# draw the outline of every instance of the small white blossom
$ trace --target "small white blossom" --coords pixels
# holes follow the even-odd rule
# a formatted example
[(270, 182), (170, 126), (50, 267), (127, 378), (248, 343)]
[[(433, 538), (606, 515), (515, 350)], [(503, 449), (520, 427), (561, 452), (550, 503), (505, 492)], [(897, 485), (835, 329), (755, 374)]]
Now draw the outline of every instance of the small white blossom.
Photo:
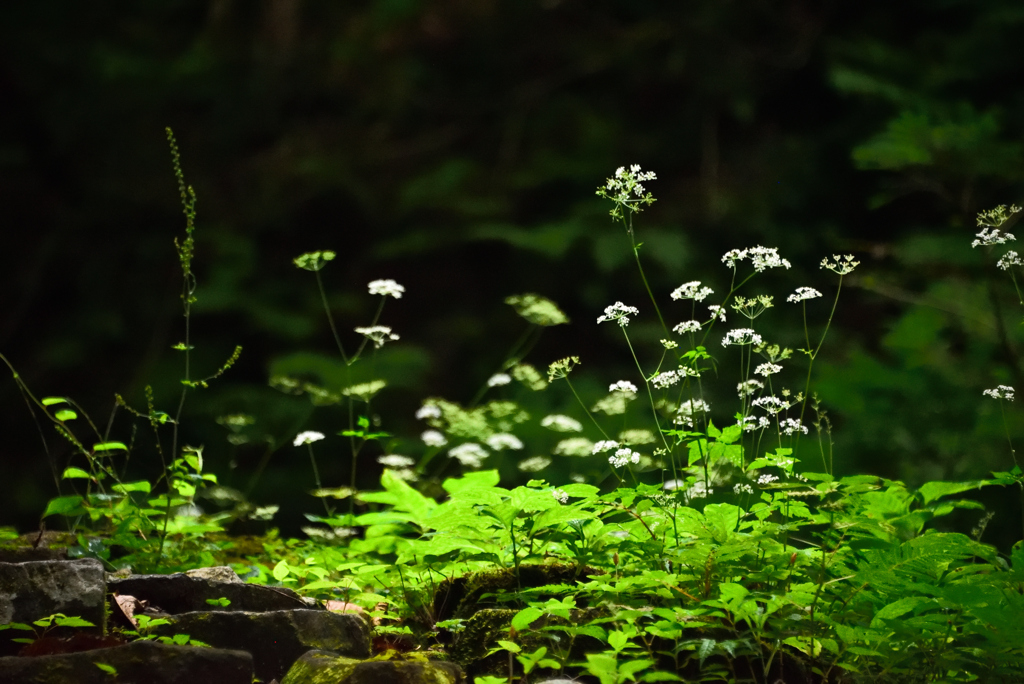
[(604, 315), (598, 317), (597, 323), (609, 321), (617, 321), (621, 328), (629, 324), (629, 315), (638, 315), (638, 310), (636, 307), (626, 306), (621, 302), (618, 302), (605, 308)]
[(726, 321), (726, 314), (727, 312), (725, 308), (719, 305), (709, 305), (708, 308), (711, 313), (711, 321), (713, 321), (717, 318), (719, 321), (724, 322)]
[(477, 468), (481, 466), (483, 460), (489, 456), (489, 453), (479, 444), (472, 442), (467, 442), (454, 448), (449, 451), (449, 456), (459, 461), (462, 465), (470, 467)]
[(325, 437), (322, 433), (314, 431), (305, 431), (298, 434), (293, 441), (293, 446), (299, 446), (316, 442), (324, 439)]
[(1010, 250), (1000, 258), (997, 263), (998, 269), (1007, 270), (1012, 266), (1020, 266), (1024, 264), (1017, 252)]
[(1012, 234), (1007, 232), (1002, 232), (997, 228), (993, 228), (989, 229), (983, 228), (980, 232), (976, 234), (977, 239), (972, 242), (972, 247), (985, 246), (989, 246), (997, 244), (1003, 244), (1009, 241), (1014, 241), (1016, 237)]
[(671, 298), (675, 300), (692, 299), (699, 302), (703, 300), (714, 292), (710, 287), (701, 287), (700, 281), (692, 281), (682, 285), (671, 293)]
[(735, 269), (738, 262), (749, 258), (752, 266), (759, 273), (771, 268), (783, 267), (787, 269), (791, 268), (790, 262), (780, 257), (776, 248), (768, 248), (761, 246), (757, 246), (741, 250), (735, 249), (724, 254), (721, 261), (729, 267)]
[(833, 261), (830, 261), (827, 257), (822, 260), (820, 267), (831, 271), (839, 275), (845, 275), (850, 273), (858, 266), (860, 262), (854, 260), (854, 256), (849, 254), (844, 256), (838, 255), (833, 255)]
[(754, 373), (760, 375), (767, 377), (773, 374), (776, 374), (782, 371), (782, 366), (774, 363), (764, 363), (757, 366)]
[(742, 398), (753, 395), (759, 390), (764, 388), (764, 384), (756, 379), (751, 379), (737, 384), (737, 392), (740, 398)]
[(661, 339), (660, 342), (665, 349), (669, 350), (674, 349), (678, 347), (678, 343), (671, 340)]
[(764, 474), (758, 477), (757, 484), (761, 486), (767, 485), (779, 480), (779, 477), (769, 474)]
[(687, 377), (700, 377), (701, 373), (697, 370), (688, 366), (679, 365), (677, 372), (680, 376)]
[(1000, 385), (994, 389), (987, 389), (983, 391), (983, 395), (991, 397), (995, 399), (1005, 399), (1013, 402), (1015, 390), (1013, 387), (1005, 385)]
[(505, 373), (496, 373), (489, 378), (487, 382), (488, 387), (495, 387), (509, 384), (512, 380), (511, 376)]
[(722, 262), (727, 264), (731, 268), (735, 268), (736, 262), (745, 259), (747, 254), (746, 250), (734, 249), (724, 254), (721, 260)]
[(427, 447), (444, 447), (447, 443), (447, 439), (442, 432), (435, 430), (426, 430), (421, 435), (421, 439)]
[(771, 395), (757, 398), (753, 401), (753, 405), (763, 409), (767, 412), (774, 415), (790, 407), (789, 404), (783, 400)]
[(752, 432), (756, 430), (762, 430), (770, 426), (770, 420), (764, 416), (747, 416), (739, 422), (743, 427), (744, 432)]
[(415, 417), (419, 420), (440, 418), (442, 415), (441, 409), (435, 405), (428, 404), (423, 406), (416, 411)]
[(355, 332), (363, 335), (374, 342), (376, 348), (382, 347), (386, 341), (396, 341), (400, 339), (398, 335), (391, 332), (391, 328), (386, 326), (373, 326), (369, 327), (355, 327)]
[(601, 440), (594, 444), (592, 448), (592, 454), (597, 454), (619, 448), (619, 443), (614, 440)]
[(551, 459), (544, 456), (533, 456), (519, 462), (517, 466), (520, 471), (527, 472), (538, 472), (550, 465)]
[(794, 303), (801, 302), (809, 299), (818, 298), (822, 296), (820, 292), (813, 288), (807, 287), (799, 287), (794, 294), (790, 295), (787, 299), (787, 302)]
[(520, 439), (514, 435), (509, 433), (496, 433), (486, 439), (487, 446), (496, 451), (499, 451), (507, 449), (518, 450), (522, 449), (524, 445)]
[(722, 346), (739, 345), (760, 345), (762, 342), (762, 337), (753, 330), (748, 328), (740, 328), (729, 331), (722, 340)]
[(650, 383), (656, 387), (661, 389), (669, 387), (675, 384), (681, 380), (681, 376), (675, 371), (670, 371), (659, 372), (658, 374), (651, 378)]
[(620, 392), (637, 393), (638, 391), (636, 386), (630, 382), (625, 380), (621, 380), (614, 383), (609, 386), (609, 393), (616, 392)]
[(672, 331), (681, 335), (696, 332), (700, 330), (703, 324), (695, 320), (690, 320), (679, 323), (674, 328), (673, 326)]
[(573, 456), (578, 457), (591, 455), (594, 444), (589, 439), (582, 437), (575, 437), (560, 441), (555, 447), (553, 451), (554, 454), (564, 456)]
[(390, 296), (400, 300), (405, 290), (405, 288), (392, 279), (373, 280), (368, 285), (368, 290), (371, 295), (375, 295)]
[(551, 493), (554, 498), (561, 504), (567, 504), (569, 496), (564, 490), (560, 489), (553, 489)]
[(787, 418), (780, 422), (780, 427), (783, 433), (787, 435), (790, 435), (801, 432), (804, 434), (808, 434), (808, 428), (801, 423), (798, 419)]
[(376, 462), (391, 468), (408, 468), (414, 465), (415, 461), (413, 459), (406, 456), (393, 454), (379, 456)]
[(628, 448), (621, 448), (616, 451), (615, 454), (609, 457), (609, 463), (615, 468), (620, 468), (625, 466), (630, 463), (635, 464), (639, 463), (640, 459), (640, 454)]
[(743, 483), (739, 483), (734, 485), (733, 490), (735, 494), (753, 494), (753, 489), (750, 484)]
[(685, 492), (685, 497), (687, 501), (694, 499), (705, 498), (714, 493), (714, 488), (710, 487), (706, 487), (705, 481), (701, 480), (694, 483), (694, 485)]
[(557, 414), (545, 416), (540, 422), (541, 426), (557, 432), (580, 432), (583, 428), (582, 424), (577, 420), (568, 416)]
[(711, 410), (708, 403), (699, 399), (686, 401), (682, 403), (677, 411), (673, 421), (676, 424), (685, 424), (692, 427), (694, 418), (707, 413)]

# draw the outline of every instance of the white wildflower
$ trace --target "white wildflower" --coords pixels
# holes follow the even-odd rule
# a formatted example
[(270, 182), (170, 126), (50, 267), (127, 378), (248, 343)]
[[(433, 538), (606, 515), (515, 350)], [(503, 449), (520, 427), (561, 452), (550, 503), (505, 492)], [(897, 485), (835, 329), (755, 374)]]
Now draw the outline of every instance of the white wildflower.
[(844, 256), (838, 255), (833, 255), (833, 261), (830, 261), (827, 257), (822, 260), (820, 267), (831, 271), (839, 275), (845, 275), (850, 273), (858, 266), (860, 262), (854, 260), (854, 256), (849, 254)]
[(472, 442), (467, 442), (454, 448), (449, 451), (449, 456), (456, 459), (463, 465), (468, 467), (477, 468), (481, 466), (483, 460), (489, 456), (489, 453), (479, 444)]
[(408, 468), (414, 465), (415, 461), (413, 459), (406, 456), (394, 454), (388, 454), (377, 457), (377, 462), (391, 468)]
[(678, 324), (672, 328), (672, 331), (681, 335), (696, 332), (700, 330), (703, 324), (695, 320), (689, 320)]
[(681, 380), (681, 376), (675, 371), (670, 370), (659, 373), (650, 379), (651, 384), (660, 389), (669, 387), (675, 384)]
[(769, 474), (764, 474), (758, 477), (757, 484), (760, 486), (764, 486), (772, 483), (778, 481), (779, 477)]
[(420, 420), (427, 419), (434, 419), (442, 417), (442, 410), (436, 405), (429, 404), (422, 406), (416, 412), (415, 417)]
[(727, 264), (731, 268), (736, 268), (736, 262), (745, 259), (747, 255), (746, 250), (734, 249), (724, 254), (721, 260), (722, 262)]
[(592, 448), (592, 454), (597, 454), (619, 448), (619, 443), (614, 440), (601, 440), (594, 444)]
[(444, 447), (447, 443), (447, 439), (442, 432), (435, 430), (426, 430), (421, 435), (421, 439), (427, 447)]
[(754, 394), (759, 390), (764, 389), (764, 384), (756, 379), (752, 379), (744, 382), (738, 383), (736, 388), (738, 394), (741, 399)]
[(708, 296), (714, 293), (710, 287), (701, 287), (701, 281), (692, 281), (682, 285), (671, 293), (671, 298), (675, 300), (688, 299), (692, 299), (699, 302), (704, 300)]
[(487, 382), (488, 387), (495, 387), (509, 384), (512, 380), (511, 376), (505, 373), (496, 373), (489, 378)]
[(568, 416), (557, 414), (553, 414), (545, 417), (540, 422), (541, 426), (557, 432), (580, 432), (583, 428), (582, 424), (577, 420)]
[(620, 448), (613, 455), (609, 457), (609, 463), (615, 468), (620, 468), (625, 466), (630, 463), (635, 464), (639, 463), (640, 459), (639, 453), (627, 448)]
[(561, 504), (567, 504), (569, 496), (564, 490), (556, 488), (552, 490), (551, 495)]
[(514, 435), (509, 433), (497, 433), (490, 436), (486, 439), (487, 446), (495, 451), (499, 451), (507, 449), (518, 450), (522, 449), (524, 445), (520, 439)]
[(685, 401), (679, 407), (673, 420), (674, 424), (685, 424), (692, 427), (694, 418), (707, 413), (711, 410), (708, 403), (699, 399)]
[(705, 482), (702, 480), (694, 483), (694, 485), (687, 490), (686, 490), (684, 494), (687, 501), (694, 499), (705, 498), (714, 493), (714, 488), (706, 486)]
[(771, 395), (760, 397), (752, 402), (754, 406), (761, 408), (770, 414), (774, 415), (790, 407), (789, 404), (783, 400)]
[(787, 302), (795, 303), (823, 296), (818, 290), (808, 287), (799, 287), (794, 294), (790, 295), (787, 299)]
[(1014, 241), (1016, 237), (1012, 234), (1007, 232), (1002, 232), (997, 228), (993, 228), (989, 229), (983, 228), (980, 232), (976, 234), (977, 239), (972, 242), (972, 247), (985, 246), (989, 246), (997, 244), (1003, 244), (1009, 241)]
[(551, 463), (551, 459), (544, 456), (533, 456), (519, 462), (517, 466), (520, 471), (527, 472), (538, 472), (546, 468)]
[(573, 456), (578, 457), (591, 455), (594, 445), (589, 439), (582, 437), (575, 437), (560, 441), (555, 447), (553, 451), (554, 454), (564, 456)]
[(1013, 402), (1015, 390), (1013, 387), (1005, 385), (1000, 385), (994, 389), (987, 389), (983, 391), (983, 395), (991, 397), (995, 399), (1005, 399)]
[(764, 416), (747, 416), (738, 423), (742, 425), (744, 432), (751, 432), (755, 430), (762, 430), (770, 426), (770, 420)]
[(625, 305), (620, 301), (605, 308), (604, 315), (597, 318), (597, 323), (609, 321), (617, 321), (621, 328), (629, 324), (629, 315), (638, 315), (638, 308)]
[(752, 329), (746, 328), (740, 328), (729, 331), (722, 340), (722, 346), (739, 345), (760, 345), (763, 338)]
[(400, 339), (398, 335), (391, 332), (391, 328), (386, 326), (378, 326), (367, 327), (355, 327), (355, 332), (363, 335), (374, 342), (376, 348), (382, 347), (386, 341), (396, 341)]
[(789, 261), (780, 257), (776, 248), (766, 248), (761, 246), (757, 246), (748, 249), (747, 254), (755, 271), (760, 273), (767, 269), (782, 267), (790, 270), (791, 266)]
[(669, 350), (674, 349), (678, 347), (678, 343), (674, 341), (665, 339), (661, 339), (660, 342), (665, 349)]
[(298, 434), (293, 441), (293, 446), (299, 446), (316, 442), (324, 439), (326, 437), (322, 433), (314, 431), (305, 431)]
[(614, 383), (609, 386), (609, 393), (616, 392), (624, 392), (636, 394), (638, 391), (636, 386), (630, 382), (625, 380), (621, 380)]
[(1024, 264), (1017, 252), (1010, 250), (1000, 258), (997, 263), (998, 269), (1007, 270), (1012, 266), (1020, 266)]
[(764, 363), (757, 366), (754, 373), (760, 375), (767, 377), (773, 374), (777, 374), (783, 370), (782, 366), (774, 363)]
[(369, 294), (374, 295), (390, 296), (400, 300), (405, 290), (405, 288), (392, 279), (373, 280), (368, 285)]
[(751, 485), (746, 483), (739, 483), (734, 485), (733, 490), (735, 494), (753, 494), (753, 489)]
[(708, 308), (711, 313), (711, 321), (713, 321), (717, 318), (719, 321), (724, 322), (726, 321), (726, 316), (727, 310), (723, 306), (717, 305), (709, 305)]
[(788, 418), (780, 421), (780, 428), (783, 433), (787, 435), (798, 433), (808, 434), (808, 428), (802, 425), (801, 421), (797, 419)]

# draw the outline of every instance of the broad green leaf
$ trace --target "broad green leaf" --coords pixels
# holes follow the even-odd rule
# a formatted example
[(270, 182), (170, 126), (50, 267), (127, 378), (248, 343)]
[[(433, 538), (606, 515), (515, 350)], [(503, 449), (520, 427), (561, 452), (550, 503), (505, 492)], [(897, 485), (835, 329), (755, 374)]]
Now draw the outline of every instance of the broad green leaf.
[(880, 622), (882, 620), (889, 620), (894, 619), (914, 610), (920, 605), (928, 603), (934, 603), (934, 599), (928, 597), (918, 596), (913, 596), (900, 599), (885, 606), (876, 612), (871, 623), (872, 628), (882, 627), (884, 623)]
[(44, 518), (51, 515), (67, 515), (82, 512), (83, 497), (76, 495), (56, 498), (49, 502), (43, 514)]
[(528, 628), (532, 623), (543, 615), (543, 612), (537, 608), (531, 606), (523, 609), (512, 618), (511, 626), (518, 631), (522, 631)]
[(81, 469), (73, 467), (68, 467), (62, 475), (62, 479), (86, 479), (91, 478), (91, 475), (87, 472)]
[(112, 487), (113, 490), (120, 493), (138, 492), (151, 493), (151, 484), (147, 481), (137, 481), (137, 482), (118, 484)]
[(60, 421), (66, 421), (73, 420), (77, 418), (77, 414), (75, 411), (68, 409), (63, 409), (55, 412), (55, 418)]
[(118, 671), (114, 666), (105, 663), (99, 662), (92, 663), (98, 668), (110, 675), (116, 676)]
[(940, 481), (928, 482), (921, 486), (919, 491), (923, 498), (924, 505), (935, 500), (949, 495), (980, 488), (988, 484), (993, 484), (989, 481), (981, 480), (976, 481), (962, 482), (942, 482)]
[(59, 397), (47, 397), (40, 400), (44, 406), (49, 406), (58, 404), (67, 403), (66, 399)]
[(277, 563), (273, 569), (272, 574), (275, 579), (279, 581), (283, 581), (288, 576), (290, 571), (287, 563), (283, 559)]
[(467, 489), (480, 488), (487, 488), (496, 486), (501, 479), (497, 470), (488, 470), (466, 473), (460, 478), (450, 478), (444, 481), (442, 487), (451, 494), (457, 494)]

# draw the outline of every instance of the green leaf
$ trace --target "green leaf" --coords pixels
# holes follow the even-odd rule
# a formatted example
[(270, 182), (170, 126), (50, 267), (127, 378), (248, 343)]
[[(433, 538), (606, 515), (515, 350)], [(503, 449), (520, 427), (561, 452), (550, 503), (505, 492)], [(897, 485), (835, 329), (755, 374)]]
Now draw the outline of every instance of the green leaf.
[(49, 406), (63, 403), (67, 403), (66, 399), (59, 397), (46, 397), (41, 400), (41, 403), (45, 406)]
[(93, 664), (104, 672), (111, 675), (116, 676), (118, 672), (116, 668), (111, 665), (105, 663), (99, 662), (94, 662)]
[(88, 479), (92, 476), (87, 472), (81, 469), (73, 467), (68, 467), (62, 475), (62, 479)]
[(54, 619), (54, 625), (65, 627), (94, 627), (94, 624), (80, 617), (74, 616), (60, 616)]
[(60, 421), (67, 421), (76, 419), (78, 417), (76, 412), (72, 410), (68, 409), (64, 409), (56, 412), (55, 414), (55, 418)]
[(920, 487), (919, 491), (923, 498), (924, 504), (949, 495), (980, 488), (988, 484), (993, 484), (989, 481), (985, 480), (976, 480), (978, 481), (960, 482), (944, 482), (938, 481), (926, 483)]
[(912, 596), (900, 599), (885, 606), (875, 613), (871, 623), (871, 627), (876, 628), (884, 625), (879, 620), (887, 620), (897, 618), (913, 610), (922, 604), (929, 603), (934, 603), (934, 599), (928, 597), (918, 596)]
[(532, 606), (523, 609), (512, 618), (511, 625), (516, 631), (522, 631), (526, 629), (536, 620), (543, 615), (542, 611)]
[(131, 492), (143, 492), (147, 494), (151, 492), (151, 484), (147, 481), (139, 481), (135, 482), (114, 485), (112, 489), (116, 492), (124, 494)]
[(274, 578), (279, 581), (283, 581), (288, 576), (290, 571), (287, 563), (282, 559), (273, 569), (272, 573)]
[(69, 496), (56, 498), (49, 502), (46, 509), (43, 514), (44, 518), (51, 515), (69, 515), (83, 512), (82, 504), (84, 500), (80, 495)]
[(103, 442), (94, 444), (92, 448), (94, 452), (99, 451), (116, 451), (114, 450), (128, 451), (127, 446), (120, 442)]

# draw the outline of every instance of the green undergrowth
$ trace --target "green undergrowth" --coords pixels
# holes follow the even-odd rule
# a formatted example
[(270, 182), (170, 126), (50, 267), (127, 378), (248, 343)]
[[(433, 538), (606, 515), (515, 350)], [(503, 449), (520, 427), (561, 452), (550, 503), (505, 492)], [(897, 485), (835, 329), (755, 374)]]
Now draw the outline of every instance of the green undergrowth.
[[(277, 507), (253, 504), (205, 470), (202, 448), (180, 444), (179, 424), (186, 401), (230, 369), (241, 350), (200, 381), (191, 365), (190, 329), (176, 349), (185, 359), (180, 399), (168, 412), (157, 409), (150, 390), (144, 408), (117, 399), (117, 408), (151, 433), (163, 475), (153, 481), (128, 476), (134, 439), (116, 440), (68, 397), (38, 397), (13, 373), (28, 403), (75, 452), (42, 518), (69, 523), (72, 555), (100, 558), (111, 571), (170, 571), (230, 563), (247, 581), (286, 586), (312, 598), (355, 605), (375, 620), (375, 657), (444, 658), (459, 662), (477, 684), (522, 683), (564, 676), (588, 682), (1021, 682), (1024, 649), (1024, 544), (1003, 552), (981, 540), (993, 516), (972, 495), (995, 488), (1017, 501), (1024, 487), (1011, 442), (1006, 470), (972, 482), (928, 482), (919, 488), (871, 475), (838, 476), (833, 467), (831, 422), (813, 388), (814, 366), (837, 310), (843, 279), (859, 265), (853, 255), (831, 255), (820, 266), (835, 277), (828, 298), (812, 287), (800, 287), (785, 300), (802, 312), (804, 347), (796, 350), (770, 343), (772, 295), (745, 293), (754, 277), (774, 284), (791, 265), (773, 249), (759, 246), (731, 251), (721, 258), (730, 283), (716, 300), (713, 287), (691, 280), (671, 293), (671, 313), (648, 285), (632, 220), (655, 199), (643, 185), (657, 178), (634, 167), (619, 169), (598, 191), (623, 227), (653, 314), (617, 301), (595, 323), (621, 332), (623, 353), (636, 364), (631, 378), (614, 380), (605, 392), (579, 372), (579, 357), (548, 360), (538, 369), (526, 360), (545, 328), (570, 322), (553, 301), (536, 294), (514, 295), (506, 301), (528, 326), (503, 363), (467, 404), (428, 396), (417, 414), (427, 429), (417, 438), (391, 435), (376, 419), (372, 403), (388, 386), (385, 351), (400, 337), (381, 322), (386, 303), (405, 292), (393, 279), (370, 282), (369, 294), (380, 298), (371, 324), (353, 329), (359, 342), (354, 351), (334, 320), (321, 273), (336, 255), (326, 250), (298, 256), (294, 265), (314, 275), (339, 356), (304, 372), (271, 372), (270, 386), (343, 420), (337, 435), (351, 470), (347, 483), (323, 483), (316, 457), (324, 433), (306, 429), (287, 439), (308, 453), (316, 508), (303, 539), (228, 534), (236, 521), (271, 521)], [(179, 244), (185, 321), (198, 294), (192, 268), (195, 195), (184, 181), (172, 136), (174, 165), (186, 218), (186, 238)], [(980, 216), (976, 246), (992, 252), (1013, 238), (1001, 228), (1019, 209), (1001, 207)], [(378, 492), (357, 490), (357, 469), (374, 457), (384, 468)], [(234, 413), (220, 420), (237, 444), (258, 417)], [(1005, 415), (1015, 389), (1001, 384), (978, 401), (998, 401)], [(1021, 261), (1008, 250), (998, 263), (1014, 277)], [(956, 531), (957, 520), (978, 520), (973, 530)], [(638, 318), (648, 326), (631, 334), (629, 323)], [(689, 317), (670, 327), (667, 315)]]

